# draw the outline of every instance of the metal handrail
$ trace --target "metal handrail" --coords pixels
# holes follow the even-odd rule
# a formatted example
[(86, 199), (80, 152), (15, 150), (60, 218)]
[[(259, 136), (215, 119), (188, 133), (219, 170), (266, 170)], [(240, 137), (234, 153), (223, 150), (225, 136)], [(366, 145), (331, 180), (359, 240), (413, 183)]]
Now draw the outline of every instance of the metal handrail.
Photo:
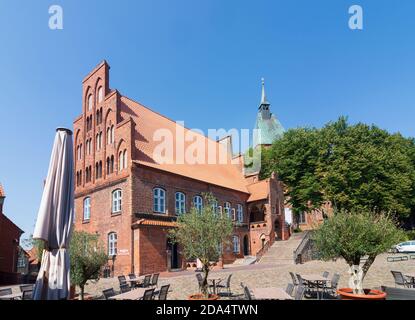
[(305, 234), (302, 240), (298, 246), (293, 252), (293, 254), (294, 262), (297, 263), (299, 255), (301, 255), (301, 254), (309, 240), (310, 240), (311, 236), (311, 232), (309, 231), (305, 231)]

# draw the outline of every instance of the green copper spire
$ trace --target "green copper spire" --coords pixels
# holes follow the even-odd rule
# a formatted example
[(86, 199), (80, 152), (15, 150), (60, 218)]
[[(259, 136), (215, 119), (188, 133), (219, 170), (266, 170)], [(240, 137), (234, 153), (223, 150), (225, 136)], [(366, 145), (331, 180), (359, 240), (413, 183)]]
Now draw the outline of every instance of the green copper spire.
[(270, 103), (266, 100), (264, 79), (262, 77), (262, 87), (261, 102), (259, 107), (255, 125), (256, 133), (254, 131), (254, 147), (261, 145), (270, 145), (277, 139), (281, 138), (285, 131), (285, 130), (275, 115), (271, 113), (270, 108)]

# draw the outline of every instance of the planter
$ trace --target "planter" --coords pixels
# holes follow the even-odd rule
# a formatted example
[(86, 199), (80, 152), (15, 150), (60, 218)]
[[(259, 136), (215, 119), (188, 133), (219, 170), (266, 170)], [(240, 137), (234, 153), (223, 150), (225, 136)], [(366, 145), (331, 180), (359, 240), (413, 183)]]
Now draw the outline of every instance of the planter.
[(219, 300), (219, 296), (216, 294), (209, 294), (209, 298), (207, 298), (202, 294), (193, 294), (188, 297), (188, 300)]
[(365, 293), (366, 294), (354, 294), (352, 289), (350, 288), (340, 288), (337, 292), (340, 296), (342, 300), (385, 300), (386, 296), (386, 293), (382, 291), (373, 289), (363, 289)]

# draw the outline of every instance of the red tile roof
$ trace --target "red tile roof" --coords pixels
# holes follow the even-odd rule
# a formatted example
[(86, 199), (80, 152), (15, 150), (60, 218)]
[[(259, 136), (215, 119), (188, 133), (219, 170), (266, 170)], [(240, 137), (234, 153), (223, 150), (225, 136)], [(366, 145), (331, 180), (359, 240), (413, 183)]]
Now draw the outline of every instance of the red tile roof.
[[(129, 116), (131, 116), (135, 123), (138, 137), (135, 142), (137, 150), (139, 150), (138, 156), (134, 162), (138, 164), (158, 169), (212, 184), (246, 193), (248, 192), (243, 174), (236, 165), (232, 164), (232, 159), (229, 157), (225, 163), (219, 163), (219, 153), (227, 154), (225, 146), (208, 138), (202, 134), (192, 131), (132, 100), (123, 96), (121, 100), (123, 104), (123, 108), (122, 112)], [(197, 150), (204, 150), (203, 163), (185, 163), (181, 164), (175, 152), (178, 141), (175, 133), (181, 131), (185, 137), (191, 136), (194, 140), (190, 141), (183, 141), (184, 149), (188, 151), (190, 146), (197, 146)], [(165, 163), (155, 158), (154, 153), (156, 147), (162, 142), (154, 140), (154, 135), (159, 129), (164, 129), (172, 134), (173, 154), (169, 155), (163, 154)], [(216, 150), (216, 164), (208, 164), (208, 150)]]
[(267, 199), (269, 194), (269, 181), (267, 178), (266, 180), (262, 180), (258, 182), (248, 185), (247, 187), (250, 193), (250, 197), (248, 198), (248, 202), (251, 202), (260, 200)]
[(149, 219), (140, 219), (134, 224), (139, 225), (147, 225), (156, 226), (171, 227), (175, 227), (177, 226), (176, 222), (170, 221), (165, 221)]

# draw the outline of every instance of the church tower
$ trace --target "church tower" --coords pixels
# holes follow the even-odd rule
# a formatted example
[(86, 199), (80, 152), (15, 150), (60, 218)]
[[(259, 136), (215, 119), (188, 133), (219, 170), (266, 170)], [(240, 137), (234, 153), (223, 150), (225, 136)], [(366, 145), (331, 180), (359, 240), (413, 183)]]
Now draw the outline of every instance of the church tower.
[(254, 129), (256, 129), (254, 133), (254, 149), (258, 146), (270, 146), (276, 140), (281, 138), (285, 131), (285, 130), (275, 115), (271, 113), (270, 108), (270, 103), (266, 100), (264, 80), (262, 77), (262, 88), (261, 101), (259, 106), (255, 125)]

